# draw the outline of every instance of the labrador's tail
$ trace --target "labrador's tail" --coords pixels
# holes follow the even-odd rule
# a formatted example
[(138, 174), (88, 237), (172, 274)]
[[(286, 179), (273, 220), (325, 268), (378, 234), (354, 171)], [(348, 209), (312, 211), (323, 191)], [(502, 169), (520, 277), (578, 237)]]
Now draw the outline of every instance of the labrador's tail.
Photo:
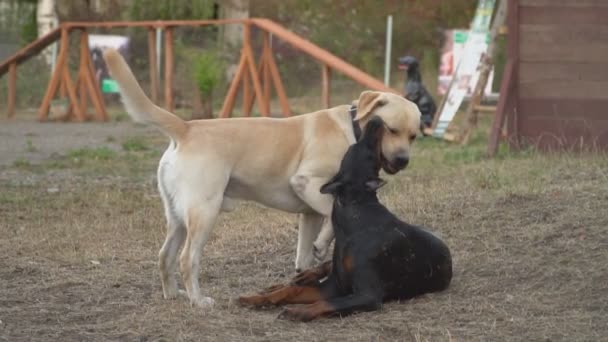
[(122, 100), (129, 115), (136, 121), (154, 125), (174, 140), (180, 142), (185, 135), (188, 129), (187, 123), (177, 116), (155, 105), (144, 93), (126, 62), (119, 52), (114, 49), (106, 49), (103, 54), (107, 66), (112, 77), (117, 81)]

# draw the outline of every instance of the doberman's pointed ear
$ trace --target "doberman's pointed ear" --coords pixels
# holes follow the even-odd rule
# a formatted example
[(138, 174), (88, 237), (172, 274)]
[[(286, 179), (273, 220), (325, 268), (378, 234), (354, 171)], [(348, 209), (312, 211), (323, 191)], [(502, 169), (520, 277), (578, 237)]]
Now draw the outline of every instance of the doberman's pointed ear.
[(343, 184), (340, 173), (338, 173), (331, 179), (325, 184), (321, 186), (320, 191), (323, 194), (335, 194), (337, 191)]
[(366, 188), (370, 191), (375, 191), (377, 190), (386, 184), (386, 181), (380, 178), (376, 178), (370, 180), (365, 183), (366, 184)]
[(358, 99), (357, 108), (357, 113), (354, 119), (356, 121), (364, 119), (370, 115), (378, 107), (386, 105), (388, 101), (386, 100), (385, 96), (382, 92), (372, 91), (363, 91)]

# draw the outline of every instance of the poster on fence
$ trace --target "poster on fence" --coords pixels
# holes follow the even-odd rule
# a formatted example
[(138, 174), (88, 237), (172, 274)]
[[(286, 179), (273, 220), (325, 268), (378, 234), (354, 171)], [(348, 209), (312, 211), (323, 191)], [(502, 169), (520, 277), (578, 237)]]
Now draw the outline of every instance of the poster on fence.
[[(468, 30), (463, 29), (444, 30), (444, 43), (442, 47), (438, 78), (437, 94), (445, 96), (454, 76), (454, 70), (462, 58), (464, 51), (464, 46), (468, 36)], [(479, 65), (472, 77), (468, 88), (465, 97), (471, 97), (473, 90), (470, 84), (476, 84), (479, 77), (480, 70)], [(489, 76), (487, 85), (484, 90), (485, 96), (489, 97), (498, 94), (492, 93), (492, 86), (494, 74), (493, 68)], [(491, 37), (488, 32), (485, 47), (483, 47), (483, 51), (487, 50), (487, 46)]]
[(118, 87), (115, 81), (110, 78), (108, 71), (102, 56), (103, 49), (108, 48), (112, 48), (118, 50), (125, 58), (128, 50), (129, 38), (125, 36), (115, 35), (99, 35), (91, 34), (89, 37), (89, 48), (95, 72), (96, 80), (99, 82), (102, 93), (118, 93)]
[(495, 4), (495, 0), (479, 0), (475, 15), (466, 39), (460, 59), (453, 73), (453, 79), (449, 88), (447, 89), (446, 98), (439, 114), (439, 119), (433, 133), (435, 137), (442, 138), (467, 93), (475, 87), (474, 76), (478, 71), (482, 55), (487, 49), (489, 29), (491, 19)]

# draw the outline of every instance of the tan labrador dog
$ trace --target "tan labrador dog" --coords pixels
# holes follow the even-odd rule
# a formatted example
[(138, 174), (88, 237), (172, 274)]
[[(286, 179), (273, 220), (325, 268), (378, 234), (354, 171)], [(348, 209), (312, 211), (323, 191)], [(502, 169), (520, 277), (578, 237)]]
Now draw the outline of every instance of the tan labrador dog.
[(188, 298), (192, 304), (205, 308), (214, 304), (212, 299), (201, 295), (198, 278), (201, 252), (208, 239), (220, 211), (234, 210), (234, 199), (255, 201), (269, 207), (300, 214), (296, 261), (296, 270), (308, 268), (314, 261), (313, 244), (318, 258), (323, 258), (333, 237), (330, 217), (333, 203), (332, 197), (320, 193), (319, 188), (338, 171), (340, 162), (348, 147), (355, 142), (354, 125), (364, 126), (373, 115), (378, 115), (385, 121), (386, 127), (382, 142), (383, 170), (393, 175), (408, 164), (410, 145), (419, 132), (421, 114), (416, 105), (400, 96), (389, 93), (366, 91), (360, 95), (354, 124), (349, 112), (350, 106), (344, 105), (308, 114), (286, 118), (239, 118), (186, 121), (157, 106), (145, 95), (122, 56), (113, 49), (104, 51), (104, 57), (112, 77), (117, 81), (126, 110), (134, 120), (155, 125), (172, 139), (158, 166), (158, 184), (168, 224), (166, 239), (159, 253), (159, 265), (164, 298), (175, 298), (179, 293), (175, 276), (178, 250), (183, 246), (180, 256), (180, 269)]

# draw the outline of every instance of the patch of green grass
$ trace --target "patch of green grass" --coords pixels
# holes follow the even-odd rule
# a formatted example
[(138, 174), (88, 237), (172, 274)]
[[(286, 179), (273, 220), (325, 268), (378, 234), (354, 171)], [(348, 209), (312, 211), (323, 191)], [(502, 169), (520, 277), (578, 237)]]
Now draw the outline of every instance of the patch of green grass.
[(123, 150), (128, 151), (145, 151), (149, 149), (148, 145), (144, 139), (140, 137), (132, 137), (123, 142), (122, 146)]
[(38, 151), (38, 150), (31, 140), (32, 139), (27, 139), (26, 144), (27, 144), (26, 149), (27, 152), (34, 152)]
[(129, 117), (128, 113), (124, 112), (117, 112), (113, 114), (113, 117), (114, 121), (119, 122), (129, 121)]
[(28, 160), (19, 158), (21, 159), (18, 159), (13, 162), (13, 166), (16, 168), (23, 169), (30, 169), (32, 168), (32, 164)]
[(108, 147), (103, 146), (96, 148), (82, 148), (70, 151), (67, 155), (69, 159), (76, 160), (96, 160), (107, 161), (116, 158), (117, 154), (116, 152)]

